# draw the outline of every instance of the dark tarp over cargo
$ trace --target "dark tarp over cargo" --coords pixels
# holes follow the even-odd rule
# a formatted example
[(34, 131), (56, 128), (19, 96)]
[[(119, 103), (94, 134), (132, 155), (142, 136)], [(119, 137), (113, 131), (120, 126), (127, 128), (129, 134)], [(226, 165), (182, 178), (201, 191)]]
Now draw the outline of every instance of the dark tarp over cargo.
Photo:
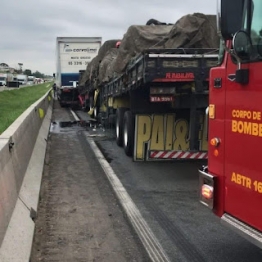
[(97, 77), (100, 62), (101, 62), (107, 53), (111, 48), (115, 48), (117, 42), (121, 40), (107, 40), (100, 48), (98, 54), (88, 65), (85, 72), (82, 76), (81, 83), (80, 81), (80, 86), (84, 86), (87, 81), (96, 77)]
[(115, 45), (118, 40), (110, 40), (104, 43), (100, 49), (98, 56), (94, 58), (88, 66), (80, 84), (83, 86), (87, 86), (91, 82), (98, 84), (109, 81), (114, 77), (123, 73), (126, 69), (129, 62), (140, 54), (143, 50), (153, 48), (161, 49), (184, 48), (219, 48), (219, 37), (217, 33), (216, 19), (216, 15), (206, 15), (199, 13), (197, 13), (182, 16), (174, 25), (166, 25), (162, 23), (159, 25), (152, 24), (148, 25), (134, 25), (129, 27), (123, 38), (119, 49), (115, 49)]

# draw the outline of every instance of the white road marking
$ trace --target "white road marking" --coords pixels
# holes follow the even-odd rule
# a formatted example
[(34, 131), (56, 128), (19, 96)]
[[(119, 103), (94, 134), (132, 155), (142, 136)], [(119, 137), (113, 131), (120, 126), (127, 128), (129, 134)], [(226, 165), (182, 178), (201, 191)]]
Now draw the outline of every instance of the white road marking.
[(133, 201), (116, 175), (113, 170), (104, 157), (98, 148), (93, 140), (91, 140), (86, 134), (86, 138), (97, 158), (104, 171), (112, 186), (117, 196), (129, 219), (139, 237), (147, 252), (149, 256), (153, 262), (171, 262), (161, 245), (144, 219)]
[(77, 115), (76, 115), (74, 111), (73, 112), (71, 108), (70, 111), (72, 114), (76, 121), (80, 121), (80, 120)]

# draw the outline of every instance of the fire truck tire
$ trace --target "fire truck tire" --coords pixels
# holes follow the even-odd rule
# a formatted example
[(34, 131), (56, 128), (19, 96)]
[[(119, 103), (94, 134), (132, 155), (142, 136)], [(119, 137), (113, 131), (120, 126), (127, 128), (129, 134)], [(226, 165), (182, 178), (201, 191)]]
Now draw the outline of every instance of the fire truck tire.
[(115, 129), (116, 135), (116, 142), (119, 147), (123, 146), (123, 126), (124, 114), (127, 110), (127, 108), (117, 108), (116, 113), (116, 125)]
[(133, 155), (134, 143), (134, 134), (135, 126), (134, 117), (131, 112), (132, 111), (126, 111), (124, 115), (123, 134), (123, 142), (124, 150), (127, 156), (131, 156)]

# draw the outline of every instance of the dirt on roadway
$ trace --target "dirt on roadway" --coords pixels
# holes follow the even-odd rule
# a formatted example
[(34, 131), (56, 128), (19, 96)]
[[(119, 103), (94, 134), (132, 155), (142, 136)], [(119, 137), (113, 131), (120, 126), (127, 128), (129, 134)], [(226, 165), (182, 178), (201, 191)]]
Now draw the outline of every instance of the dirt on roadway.
[(57, 101), (55, 101), (52, 122), (56, 122), (50, 133), (48, 141), (46, 158), (37, 217), (34, 241), (32, 251), (31, 262), (41, 261), (52, 262), (84, 262), (95, 261), (102, 262), (149, 261), (148, 257), (134, 232), (129, 224), (125, 215), (122, 210), (102, 169), (84, 137), (85, 127), (77, 126), (59, 128), (61, 121), (73, 121), (72, 117), (66, 109), (60, 107)]

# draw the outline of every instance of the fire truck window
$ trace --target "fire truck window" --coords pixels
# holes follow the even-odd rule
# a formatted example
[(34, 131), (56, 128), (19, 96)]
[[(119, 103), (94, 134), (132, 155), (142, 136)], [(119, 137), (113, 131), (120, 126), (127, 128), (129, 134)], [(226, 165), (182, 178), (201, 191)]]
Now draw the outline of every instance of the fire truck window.
[(262, 1), (260, 0), (253, 0), (253, 10), (252, 14), (251, 31), (251, 36), (252, 44), (255, 48), (253, 49), (256, 50), (258, 49), (256, 47), (261, 44), (262, 32), (262, 18), (261, 14), (262, 12)]
[(223, 59), (225, 51), (225, 42), (222, 38), (220, 41), (220, 44), (218, 58), (218, 64), (221, 64), (223, 61)]

